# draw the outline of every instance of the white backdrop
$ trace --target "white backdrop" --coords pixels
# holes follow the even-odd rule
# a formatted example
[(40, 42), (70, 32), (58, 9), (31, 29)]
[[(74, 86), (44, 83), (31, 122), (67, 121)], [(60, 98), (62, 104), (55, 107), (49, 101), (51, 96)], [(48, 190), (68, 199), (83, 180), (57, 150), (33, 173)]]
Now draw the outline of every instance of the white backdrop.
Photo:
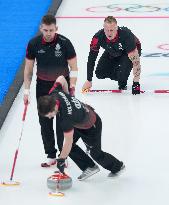
[[(134, 205), (151, 204), (156, 205), (163, 204), (167, 204), (168, 200), (169, 168), (168, 161), (169, 153), (168, 149), (169, 137), (168, 125), (169, 117), (168, 113), (169, 95), (160, 94), (162, 95), (143, 94), (135, 97), (130, 94), (103, 94), (85, 95), (81, 94), (81, 88), (86, 78), (86, 65), (90, 41), (95, 32), (102, 27), (103, 22), (103, 18), (76, 18), (79, 17), (95, 17), (111, 15), (120, 16), (150, 16), (163, 17), (169, 14), (163, 11), (157, 12), (136, 12), (130, 13), (123, 11), (123, 13), (88, 13), (85, 8), (100, 6), (111, 5), (112, 1), (108, 0), (106, 1), (94, 0), (90, 1), (64, 0), (57, 16), (70, 18), (58, 18), (59, 33), (68, 37), (73, 43), (76, 49), (78, 59), (79, 73), (78, 81), (76, 91), (76, 96), (80, 99), (94, 106), (96, 110), (102, 118), (103, 122), (103, 133), (102, 138), (103, 150), (111, 153), (121, 160), (126, 164), (126, 172), (122, 175), (115, 179), (107, 179), (108, 171), (101, 169), (100, 173), (83, 182), (79, 182), (77, 179), (81, 172), (70, 159), (67, 172), (73, 179), (73, 187), (65, 192), (65, 198), (53, 198), (48, 196), (48, 190), (46, 184), (47, 177), (52, 174), (55, 168), (43, 169), (39, 165), (45, 159), (36, 109), (35, 92), (35, 74), (31, 88), (31, 103), (28, 108), (23, 135), (20, 148), (14, 176), (14, 180), (20, 181), (21, 185), (17, 187), (0, 187), (0, 200), (1, 204), (13, 204), (20, 205), (24, 203), (29, 204), (39, 203), (42, 205), (60, 203), (64, 205), (78, 204), (121, 205), (125, 204)], [(141, 83), (142, 88), (146, 90), (163, 88), (168, 89), (168, 77), (167, 73), (169, 73), (168, 58), (161, 55), (168, 53), (168, 39), (169, 31), (167, 18), (118, 18), (119, 26), (123, 25), (129, 27), (140, 39), (142, 43), (144, 55), (151, 55), (155, 53), (159, 53), (160, 57), (141, 57), (142, 68)], [(0, 180), (9, 180), (14, 154), (18, 144), (22, 123), (21, 119), (23, 110), (22, 93), (22, 89), (16, 99), (0, 132)], [(117, 83), (107, 80), (99, 80), (94, 77), (93, 84), (93, 88), (117, 89)], [(150, 7), (145, 7), (148, 1), (132, 1), (136, 4), (142, 5), (142, 9), (150, 9)], [(113, 1), (113, 4), (118, 3), (120, 7), (129, 8), (125, 6), (129, 1)], [(167, 1), (161, 1), (158, 5), (161, 9), (168, 8)], [(130, 90), (133, 79), (131, 74), (128, 85)], [(155, 6), (159, 1), (149, 1), (148, 4)], [(159, 49), (158, 46), (166, 43), (165, 49)]]

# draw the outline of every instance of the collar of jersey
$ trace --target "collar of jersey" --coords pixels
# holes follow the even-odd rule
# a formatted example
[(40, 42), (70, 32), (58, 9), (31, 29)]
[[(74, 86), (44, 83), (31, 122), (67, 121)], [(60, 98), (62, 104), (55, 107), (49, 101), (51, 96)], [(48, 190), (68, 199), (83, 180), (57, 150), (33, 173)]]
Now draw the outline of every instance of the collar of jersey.
[(118, 30), (117, 33), (115, 37), (111, 40), (109, 40), (106, 36), (106, 41), (107, 43), (111, 43), (112, 42), (113, 43), (117, 41), (119, 36)]
[(42, 37), (42, 43), (43, 45), (50, 44), (55, 44), (57, 38), (57, 34), (55, 34), (54, 39), (50, 42), (46, 42), (43, 36)]

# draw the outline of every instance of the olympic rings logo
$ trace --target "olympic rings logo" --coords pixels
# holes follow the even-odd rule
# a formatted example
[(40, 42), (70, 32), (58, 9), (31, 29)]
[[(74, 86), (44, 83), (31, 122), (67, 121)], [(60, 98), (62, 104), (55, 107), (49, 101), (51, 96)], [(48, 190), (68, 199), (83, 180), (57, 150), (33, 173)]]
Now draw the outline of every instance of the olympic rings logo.
[(169, 4), (163, 4), (163, 6), (158, 4), (147, 5), (131, 4), (122, 4), (124, 5), (118, 4), (109, 4), (111, 5), (104, 6), (90, 7), (86, 9), (89, 12), (103, 13), (108, 12), (135, 12), (139, 13), (156, 12), (169, 12)]
[(146, 53), (142, 53), (142, 55), (140, 56), (145, 57), (150, 57), (154, 58), (159, 57), (163, 57), (167, 58), (165, 57), (169, 58), (169, 51), (168, 53), (169, 49), (169, 43), (164, 43), (157, 46), (157, 48), (161, 50), (163, 50), (163, 52), (159, 51), (161, 52)]
[(158, 48), (164, 50), (169, 51), (169, 44), (165, 43), (167, 44), (164, 44), (158, 45)]

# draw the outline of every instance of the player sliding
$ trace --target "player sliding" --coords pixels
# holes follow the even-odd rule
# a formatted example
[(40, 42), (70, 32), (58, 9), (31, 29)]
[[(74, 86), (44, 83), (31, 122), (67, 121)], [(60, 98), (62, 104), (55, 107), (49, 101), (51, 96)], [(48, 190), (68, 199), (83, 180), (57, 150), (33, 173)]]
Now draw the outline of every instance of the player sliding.
[(40, 97), (38, 101), (38, 111), (40, 115), (45, 117), (52, 118), (56, 115), (58, 115), (64, 134), (64, 144), (62, 150), (58, 159), (57, 160), (57, 166), (60, 172), (64, 173), (65, 163), (65, 159), (69, 156), (74, 156), (74, 160), (75, 162), (83, 172), (78, 178), (79, 180), (83, 180), (100, 171), (99, 167), (95, 163), (76, 143), (80, 137), (86, 145), (90, 151), (90, 156), (100, 165), (104, 168), (110, 171), (108, 177), (113, 177), (120, 173), (125, 167), (122, 161), (120, 161), (112, 155), (101, 150), (101, 144), (102, 122), (99, 116), (92, 107), (88, 105), (81, 102), (73, 96), (68, 93), (68, 85), (64, 77), (62, 76), (57, 78), (55, 83), (48, 95)]

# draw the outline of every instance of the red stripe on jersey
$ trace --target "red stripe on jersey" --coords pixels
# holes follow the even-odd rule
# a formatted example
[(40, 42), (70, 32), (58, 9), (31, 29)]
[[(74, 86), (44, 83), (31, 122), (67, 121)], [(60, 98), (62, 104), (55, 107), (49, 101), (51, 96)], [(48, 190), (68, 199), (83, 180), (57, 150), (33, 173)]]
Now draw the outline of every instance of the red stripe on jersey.
[(94, 37), (91, 42), (90, 47), (92, 50), (97, 50), (98, 38)]
[(112, 42), (113, 43), (117, 41), (119, 36), (118, 31), (116, 35), (111, 41), (110, 39), (106, 38), (106, 42), (108, 43)]
[(72, 132), (72, 131), (74, 128), (71, 129), (67, 131), (64, 131), (64, 133), (67, 133)]
[(50, 89), (48, 94), (51, 94), (56, 87), (58, 87), (58, 85), (61, 85), (62, 88), (62, 84), (59, 82), (55, 82), (51, 89)]
[(42, 39), (42, 44), (50, 43), (53, 44), (55, 43), (57, 38), (57, 34), (56, 33), (52, 41), (50, 42), (46, 42), (45, 38), (43, 36)]
[(135, 52), (135, 50), (137, 47), (132, 50), (133, 51), (128, 52), (128, 54), (132, 53), (134, 50)]
[(60, 101), (58, 100), (56, 100), (56, 104), (59, 110), (60, 105)]
[(66, 59), (69, 60), (70, 60), (76, 57), (76, 55), (74, 56)]

